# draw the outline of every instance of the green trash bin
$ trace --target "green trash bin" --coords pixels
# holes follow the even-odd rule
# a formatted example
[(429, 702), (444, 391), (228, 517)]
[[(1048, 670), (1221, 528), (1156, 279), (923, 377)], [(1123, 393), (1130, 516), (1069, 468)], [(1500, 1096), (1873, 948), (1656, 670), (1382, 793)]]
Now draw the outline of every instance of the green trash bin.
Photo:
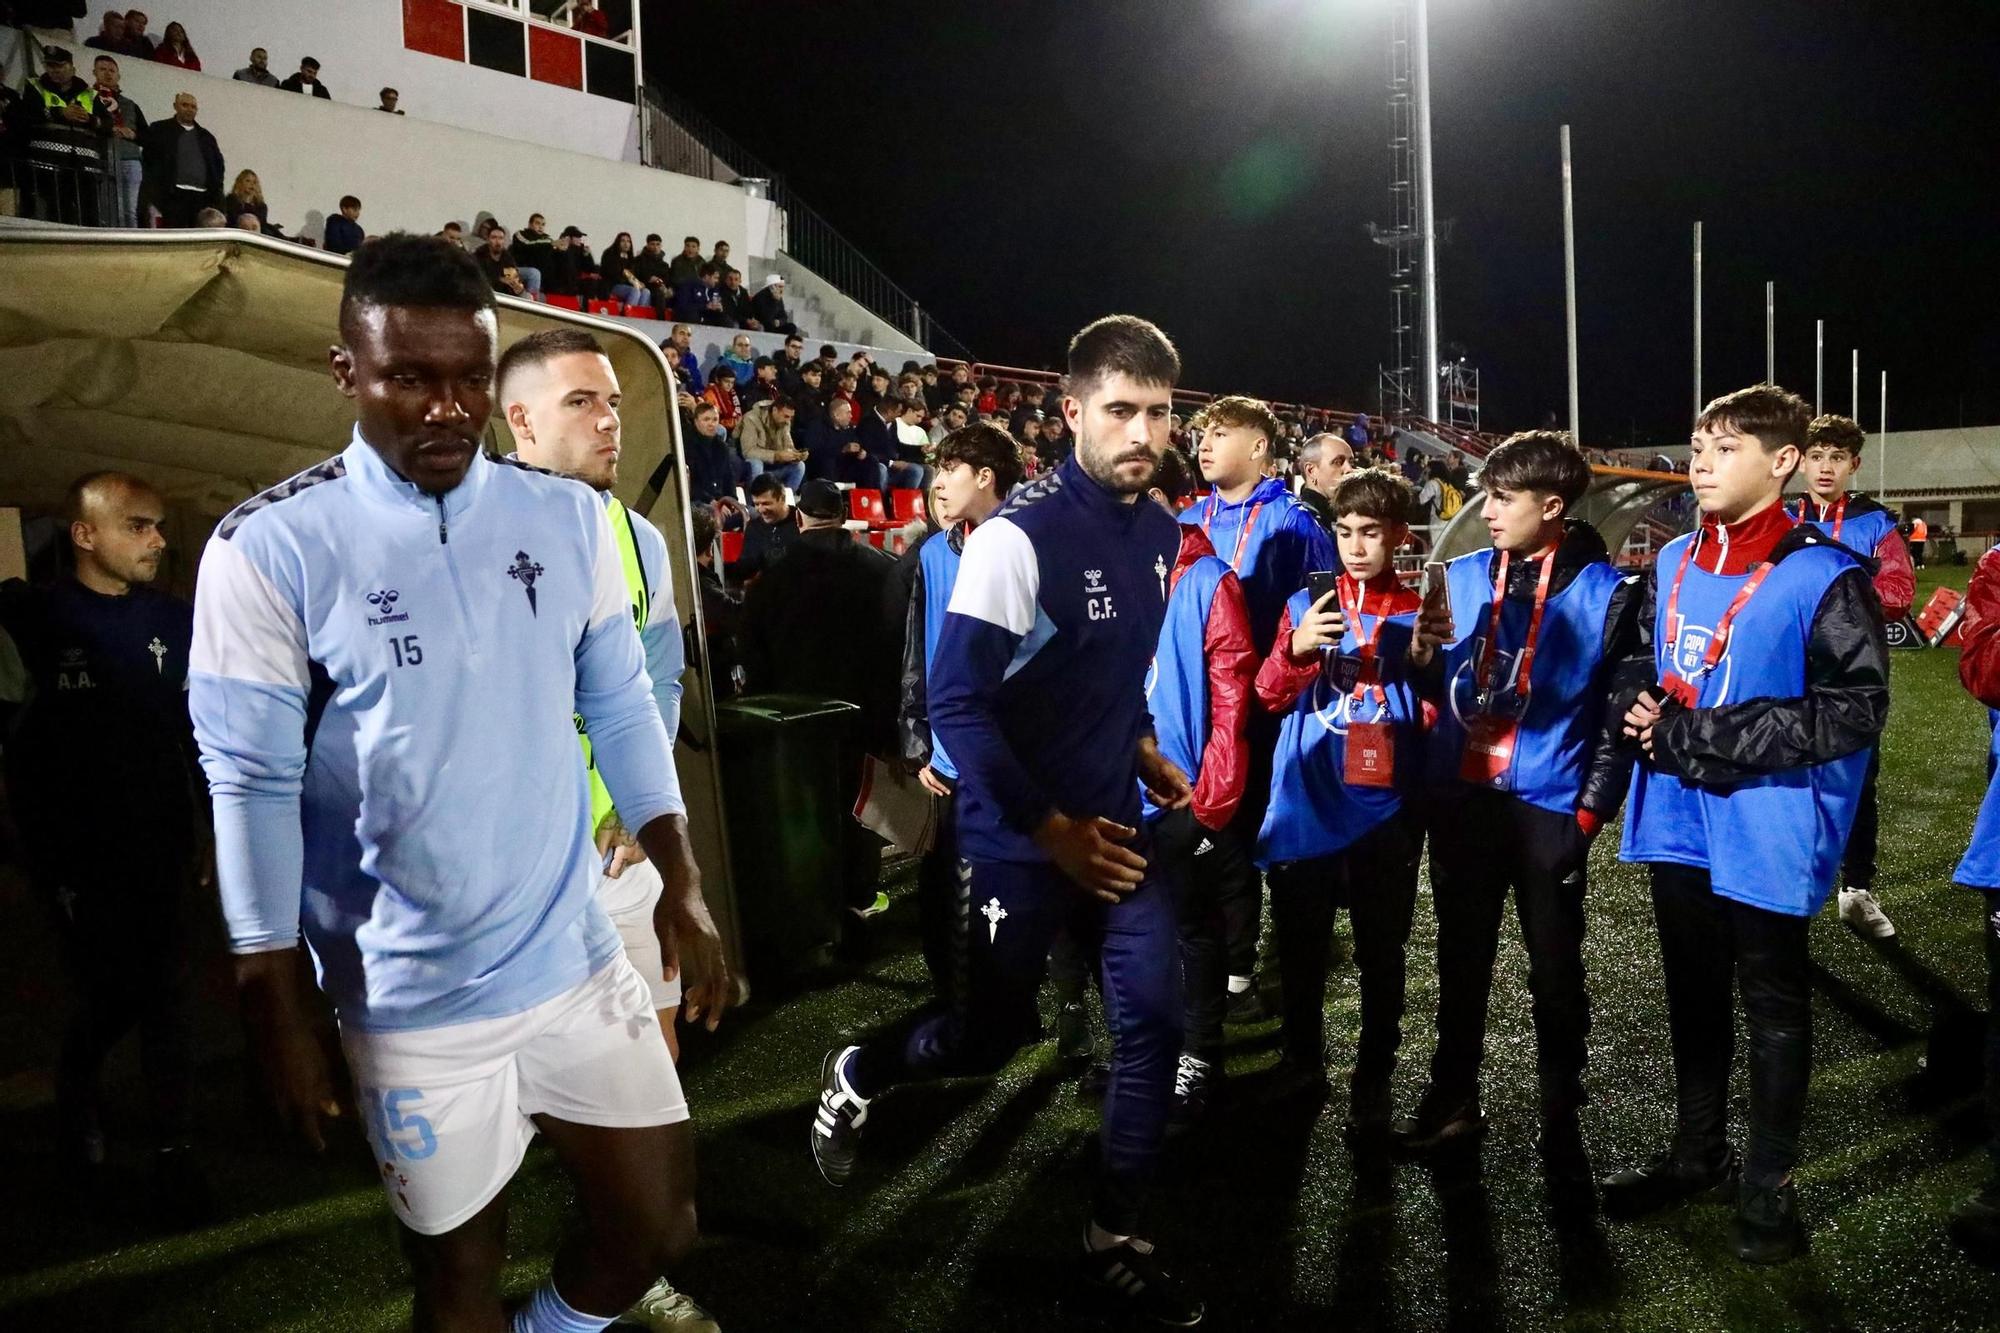
[(841, 933), (840, 891), (859, 762), (855, 744), (861, 710), (849, 702), (802, 695), (766, 694), (717, 702), (718, 752), (745, 971), (754, 986), (795, 982), (830, 964)]

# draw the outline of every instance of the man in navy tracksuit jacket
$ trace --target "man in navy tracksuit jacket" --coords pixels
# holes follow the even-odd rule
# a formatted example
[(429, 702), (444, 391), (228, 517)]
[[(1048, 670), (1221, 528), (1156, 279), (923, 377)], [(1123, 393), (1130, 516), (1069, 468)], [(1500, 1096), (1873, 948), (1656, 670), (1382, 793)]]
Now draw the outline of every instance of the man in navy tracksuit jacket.
[(849, 1179), (872, 1099), (900, 1082), (994, 1071), (1039, 1030), (1035, 999), (1051, 944), (1065, 927), (1098, 953), (1117, 1051), (1104, 1108), (1100, 1178), (1079, 1275), (1088, 1296), (1142, 1317), (1185, 1326), (1200, 1320), (1201, 1305), (1182, 1296), (1138, 1233), (1141, 1201), (1163, 1139), (1182, 1027), (1176, 905), (1141, 826), (1141, 782), (1169, 809), (1190, 800), (1188, 778), (1160, 755), (1144, 694), (1179, 544), (1178, 528), (1164, 510), (1143, 500), (1165, 441), (1177, 356), (1156, 327), (1117, 315), (1086, 328), (1070, 345), (1068, 414), (1079, 435), (1078, 451), (1057, 472), (1022, 491), (969, 537), (928, 678), (931, 725), (959, 770), (957, 809), (965, 956), (962, 992), (870, 1042), (829, 1052), (811, 1147), (830, 1184)]

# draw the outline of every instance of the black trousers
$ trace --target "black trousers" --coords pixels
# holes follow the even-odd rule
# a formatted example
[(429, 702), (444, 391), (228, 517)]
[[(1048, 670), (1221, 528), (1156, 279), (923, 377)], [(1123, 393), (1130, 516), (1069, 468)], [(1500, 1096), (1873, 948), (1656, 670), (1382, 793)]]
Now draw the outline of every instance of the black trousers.
[(958, 872), (956, 796), (940, 802), (938, 829), (933, 847), (920, 860), (917, 881), (917, 900), (921, 946), (937, 1000), (950, 1002), (955, 981), (963, 972), (957, 961), (962, 954), (967, 919), (961, 897), (966, 887)]
[(1729, 1082), (1734, 1050), (1734, 989), (1740, 990), (1750, 1045), (1750, 1116), (1744, 1175), (1749, 1183), (1772, 1187), (1783, 1180), (1796, 1164), (1811, 1064), (1811, 1024), (1808, 937), (1809, 919), (1760, 909), (1715, 895), (1705, 870), (1656, 863), (1650, 867), (1655, 918), (1661, 940), (1676, 1083), (1676, 1154), (1687, 1162), (1717, 1163), (1726, 1150)]
[(1282, 984), (1283, 1048), (1287, 1057), (1316, 1068), (1324, 1066), (1324, 1010), (1332, 923), (1338, 906), (1347, 906), (1353, 931), (1355, 958), (1360, 976), (1361, 1028), (1355, 1064), (1356, 1079), (1385, 1078), (1393, 1071), (1405, 1005), (1406, 949), (1415, 903), (1423, 834), (1421, 821), (1405, 809), (1339, 854), (1272, 866), (1269, 876), (1273, 928)]
[(1276, 721), (1255, 713), (1246, 742), (1251, 750), (1244, 797), (1228, 827), (1207, 837), (1212, 849), (1199, 854), (1205, 860), (1203, 875), (1215, 885), (1216, 898), (1223, 921), (1226, 975), (1251, 976), (1255, 969), (1263, 901), (1263, 877), (1251, 858), (1268, 806), (1277, 730)]
[(1503, 793), (1479, 790), (1436, 804), (1429, 812), (1439, 979), (1438, 1042), (1430, 1070), (1433, 1095), (1452, 1102), (1477, 1096), (1488, 1008), (1504, 904), (1511, 888), (1529, 964), (1529, 983), (1538, 1050), (1538, 1077), (1544, 1114), (1561, 1113), (1581, 1105), (1591, 1015), (1581, 954), (1588, 843), (1571, 814), (1545, 810)]
[(1877, 785), (1881, 763), (1880, 745), (1871, 750), (1864, 784), (1842, 862), (1842, 885), (1872, 892), (1877, 870), (1878, 826)]
[(36, 886), (53, 914), (67, 974), (75, 992), (60, 1054), (56, 1084), (57, 1108), (71, 1127), (94, 1120), (100, 1107), (100, 1071), (111, 1050), (136, 1028), (156, 1147), (184, 1143), (189, 1128), (191, 960), (186, 927), (192, 876), (186, 860), (168, 856), (92, 864), (86, 874), (44, 878)]

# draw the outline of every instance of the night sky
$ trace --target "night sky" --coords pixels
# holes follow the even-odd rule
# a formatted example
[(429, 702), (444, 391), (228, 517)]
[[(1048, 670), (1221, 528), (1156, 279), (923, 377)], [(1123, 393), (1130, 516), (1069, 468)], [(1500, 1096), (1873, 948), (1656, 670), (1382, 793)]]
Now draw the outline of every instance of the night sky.
[[(1779, 380), (1812, 395), (1814, 318), (1828, 320), (1827, 408), (1848, 410), (1848, 348), (1862, 348), (1863, 424), (1875, 430), (1878, 371), (1889, 369), (1892, 429), (2000, 423), (2000, 277), (1995, 270), (1995, 148), (2000, 145), (2000, 4), (1642, 3), (1633, 0), (1433, 0), (1431, 37), (1437, 214), (1456, 226), (1441, 256), (1442, 338), (1482, 368), (1487, 428), (1510, 430), (1566, 414), (1558, 125), (1568, 120), (1574, 139), (1585, 443), (1606, 447), (1684, 439), (1692, 401), (1690, 223), (1705, 222), (1706, 393), (1762, 378), (1765, 279), (1777, 281)], [(1390, 0), (1155, 0), (1151, 3), (646, 3), (650, 79), (674, 87), (760, 156), (987, 362), (1056, 366), (1074, 329), (1114, 309), (1153, 317), (1179, 342), (1190, 387), (1373, 411), (1376, 365), (1389, 357), (1387, 254), (1367, 241), (1365, 223), (1389, 220), (1386, 84)]]

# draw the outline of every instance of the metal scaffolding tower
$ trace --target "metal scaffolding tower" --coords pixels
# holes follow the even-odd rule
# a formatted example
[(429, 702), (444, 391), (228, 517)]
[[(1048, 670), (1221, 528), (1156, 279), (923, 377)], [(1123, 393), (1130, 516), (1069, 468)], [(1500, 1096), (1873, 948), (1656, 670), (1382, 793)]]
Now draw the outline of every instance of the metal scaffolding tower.
[(1387, 227), (1370, 224), (1371, 239), (1390, 252), (1391, 330), (1394, 348), (1391, 361), (1379, 370), (1379, 412), (1393, 419), (1420, 410), (1423, 398), (1419, 372), (1422, 307), (1421, 271), (1422, 251), (1416, 181), (1414, 80), (1410, 6), (1399, 2), (1393, 9), (1389, 57), (1389, 139), (1391, 220)]

